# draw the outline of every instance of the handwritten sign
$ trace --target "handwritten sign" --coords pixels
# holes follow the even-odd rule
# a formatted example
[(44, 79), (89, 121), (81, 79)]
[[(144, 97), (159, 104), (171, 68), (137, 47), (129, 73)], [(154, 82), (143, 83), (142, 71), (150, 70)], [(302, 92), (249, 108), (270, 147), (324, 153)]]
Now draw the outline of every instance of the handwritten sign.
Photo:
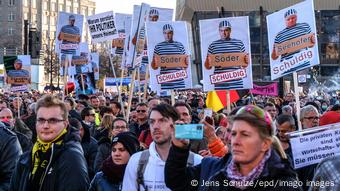
[(268, 85), (263, 86), (259, 86), (255, 84), (253, 84), (253, 89), (250, 90), (251, 93), (260, 95), (264, 95), (277, 96), (278, 94), (278, 85), (276, 82)]
[(334, 156), (340, 154), (340, 123), (319, 127), (320, 130), (315, 132), (304, 135), (294, 137), (290, 139), (294, 161), (294, 165), (295, 169), (314, 164), (318, 163), (322, 160), (328, 157)]
[(208, 55), (209, 62), (211, 66), (229, 67), (236, 66), (240, 66), (245, 67), (248, 65), (245, 61), (245, 56), (248, 54), (246, 53), (225, 53), (221, 54), (214, 54)]
[(280, 44), (274, 44), (275, 50), (277, 55), (281, 55), (283, 54), (295, 52), (299, 50), (304, 48), (311, 47), (314, 45), (311, 40), (313, 37), (314, 39), (314, 33), (310, 33), (310, 34), (303, 35), (299, 37), (289, 40)]
[(76, 43), (80, 42), (80, 35), (74, 34), (70, 34), (62, 32), (60, 32), (60, 38), (63, 40), (71, 42), (78, 42)]
[(174, 68), (181, 67), (187, 68), (188, 66), (187, 61), (188, 55), (155, 55), (156, 67)]

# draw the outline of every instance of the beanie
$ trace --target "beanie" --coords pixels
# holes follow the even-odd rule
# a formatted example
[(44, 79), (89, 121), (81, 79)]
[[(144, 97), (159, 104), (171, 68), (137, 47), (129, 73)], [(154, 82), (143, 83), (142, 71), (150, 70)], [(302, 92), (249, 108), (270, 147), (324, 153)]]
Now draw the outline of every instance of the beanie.
[(123, 145), (128, 152), (129, 152), (130, 156), (139, 151), (139, 145), (140, 145), (138, 140), (134, 134), (130, 132), (123, 132), (118, 134), (114, 137), (113, 137), (111, 146), (119, 142), (119, 143), (123, 144)]

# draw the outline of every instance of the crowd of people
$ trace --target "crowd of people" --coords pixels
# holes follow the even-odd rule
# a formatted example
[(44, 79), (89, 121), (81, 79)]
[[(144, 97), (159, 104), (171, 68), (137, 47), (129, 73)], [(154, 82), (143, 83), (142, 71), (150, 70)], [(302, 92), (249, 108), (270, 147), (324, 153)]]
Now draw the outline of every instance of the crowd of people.
[[(138, 97), (133, 97), (129, 118), (125, 119), (127, 107), (127, 97), (123, 94), (121, 103), (117, 95), (106, 93), (63, 97), (59, 94), (32, 92), (13, 93), (0, 92), (0, 190), (22, 191), (45, 190), (83, 190), (99, 191), (110, 190), (134, 191), (138, 190), (340, 190), (340, 156), (328, 158), (319, 163), (296, 169), (294, 167), (292, 149), (287, 133), (298, 130), (297, 110), (293, 93), (287, 93), (284, 97), (252, 96), (242, 98), (234, 104), (229, 114), (226, 108), (209, 116), (204, 115), (206, 95), (200, 91), (188, 91), (177, 92), (174, 104), (169, 97), (160, 97), (148, 95), (147, 101), (139, 101)], [(340, 122), (340, 94), (327, 100), (322, 100), (305, 98), (301, 98), (300, 120), (302, 129), (306, 129)], [(204, 138), (200, 140), (192, 140), (176, 139), (175, 134), (176, 124), (203, 124)], [(324, 182), (319, 184), (311, 184), (312, 181)]]

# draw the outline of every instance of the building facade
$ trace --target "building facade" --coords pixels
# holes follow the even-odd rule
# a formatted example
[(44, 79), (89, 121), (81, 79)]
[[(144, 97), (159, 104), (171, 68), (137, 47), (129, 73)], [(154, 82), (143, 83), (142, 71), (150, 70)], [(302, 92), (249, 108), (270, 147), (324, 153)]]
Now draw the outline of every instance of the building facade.
[[(182, 20), (191, 23), (193, 41), (192, 41), (194, 65), (198, 72), (198, 79), (202, 79), (200, 41), (199, 20), (223, 17), (245, 16), (249, 16), (251, 49), (253, 69), (253, 77), (254, 81), (270, 81), (270, 66), (268, 45), (266, 15), (302, 1), (295, 0), (289, 1), (274, 0), (270, 1), (264, 0), (212, 0), (208, 1), (198, 0), (177, 0), (176, 9), (176, 20)], [(340, 59), (339, 55), (340, 51), (340, 1), (336, 0), (330, 0), (326, 1), (320, 0), (315, 0), (315, 12), (320, 58), (320, 65), (314, 67), (300, 72), (301, 75), (304, 74), (312, 80), (313, 76), (317, 76), (319, 81), (327, 80), (336, 76), (340, 79)], [(289, 75), (280, 80), (288, 80), (293, 77)]]

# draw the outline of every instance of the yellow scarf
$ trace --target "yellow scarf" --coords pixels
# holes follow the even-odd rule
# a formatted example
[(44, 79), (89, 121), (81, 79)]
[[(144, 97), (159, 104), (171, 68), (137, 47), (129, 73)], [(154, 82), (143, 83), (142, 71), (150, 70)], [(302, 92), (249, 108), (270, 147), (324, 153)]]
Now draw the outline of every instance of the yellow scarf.
[[(67, 133), (67, 129), (65, 128), (55, 139), (50, 142), (44, 142), (38, 138), (37, 139), (37, 140), (33, 147), (32, 152), (32, 161), (34, 162), (33, 166), (34, 165), (32, 172), (32, 175), (34, 175), (38, 168), (39, 167), (40, 157), (39, 157), (37, 152), (40, 151), (41, 151), (44, 153), (45, 153), (51, 148), (53, 143), (57, 144), (58, 145), (62, 144), (63, 139), (59, 140), (57, 140), (65, 134)], [(43, 161), (41, 165), (45, 167), (46, 167), (48, 161)]]

